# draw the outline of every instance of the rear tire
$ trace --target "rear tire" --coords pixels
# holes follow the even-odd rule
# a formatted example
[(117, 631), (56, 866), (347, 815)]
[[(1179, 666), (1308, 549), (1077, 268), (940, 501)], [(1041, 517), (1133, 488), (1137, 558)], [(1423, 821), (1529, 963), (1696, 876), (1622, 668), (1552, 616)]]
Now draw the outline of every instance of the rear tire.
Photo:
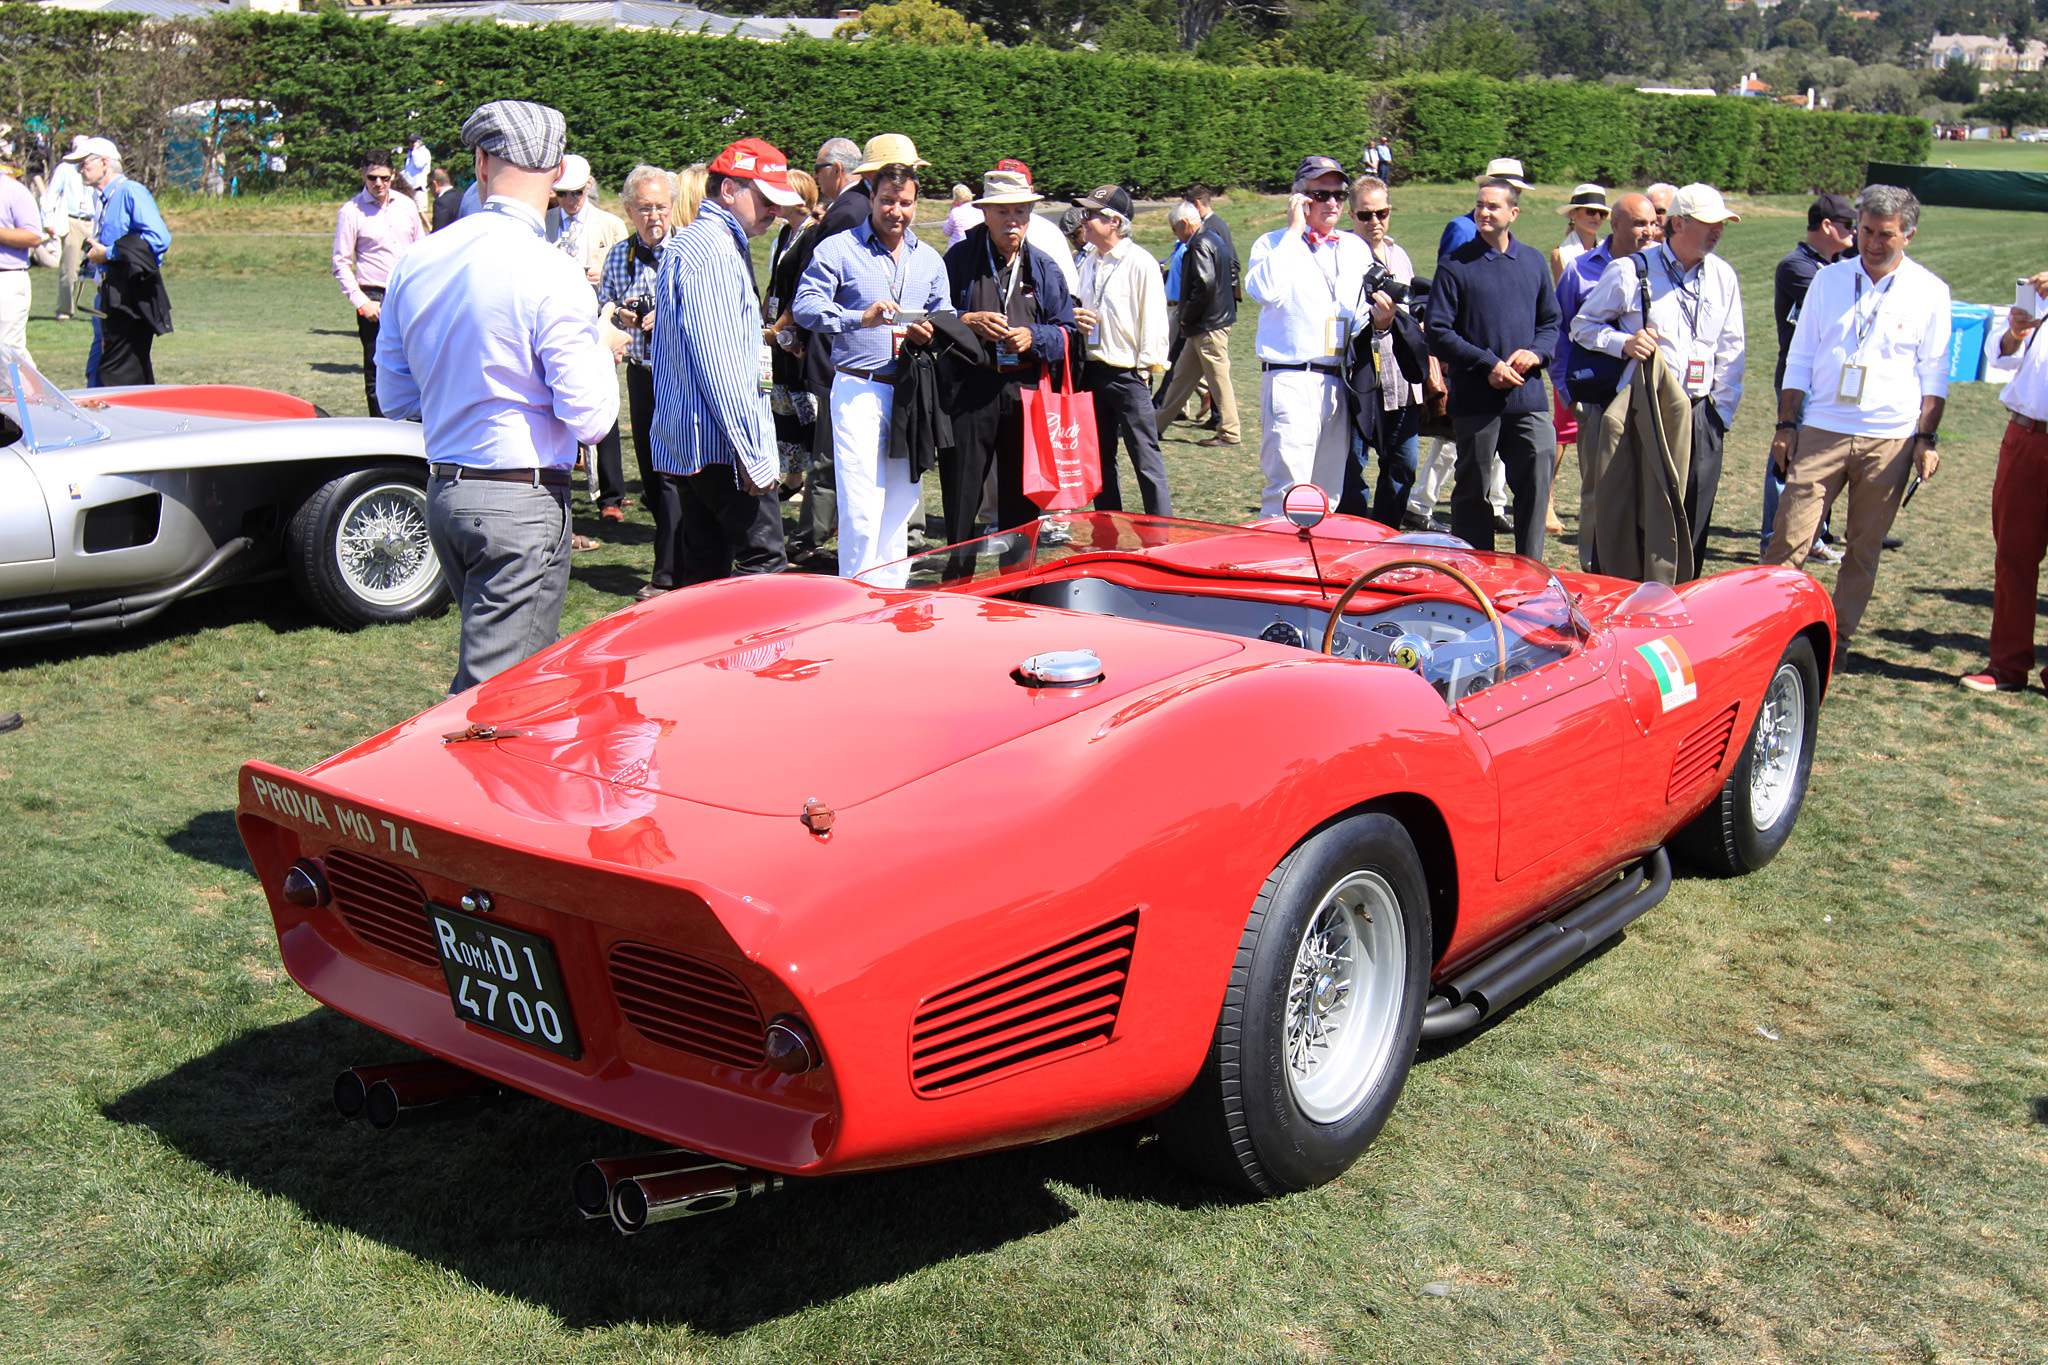
[(1811, 642), (1803, 635), (1789, 642), (1765, 690), (1744, 749), (1712, 804), (1673, 838), (1670, 846), (1695, 868), (1717, 875), (1732, 876), (1753, 872), (1770, 862), (1786, 842), (1802, 807), (1812, 766), (1820, 696), (1819, 676)]
[(1433, 954), (1424, 870), (1407, 832), (1394, 817), (1375, 812), (1346, 819), (1315, 834), (1288, 854), (1266, 880), (1248, 916), (1208, 1057), (1189, 1092), (1158, 1119), (1161, 1134), (1176, 1158), (1200, 1174), (1248, 1194), (1273, 1195), (1321, 1185), (1348, 1170), (1376, 1137), (1400, 1096), (1416, 1050)]
[(291, 579), (308, 606), (344, 629), (409, 621), (436, 612), (446, 605), (450, 597), (426, 526), (425, 471), (417, 466), (393, 464), (353, 471), (330, 480), (314, 492), (292, 517), (285, 542)]

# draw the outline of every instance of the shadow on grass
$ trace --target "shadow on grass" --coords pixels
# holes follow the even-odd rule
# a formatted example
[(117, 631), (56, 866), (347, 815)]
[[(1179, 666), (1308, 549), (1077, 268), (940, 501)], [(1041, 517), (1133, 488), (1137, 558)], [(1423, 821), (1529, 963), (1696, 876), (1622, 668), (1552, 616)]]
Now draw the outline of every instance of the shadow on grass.
[(1058, 1227), (1075, 1215), (1052, 1183), (1081, 1186), (1103, 1197), (1192, 1208), (1225, 1200), (1178, 1171), (1136, 1125), (1013, 1152), (879, 1174), (798, 1183), (779, 1196), (720, 1214), (681, 1220), (625, 1240), (606, 1223), (582, 1220), (570, 1201), (570, 1174), (586, 1158), (654, 1150), (657, 1143), (533, 1098), (459, 1120), (382, 1132), (340, 1120), (331, 1103), (332, 1078), (345, 1066), (411, 1056), (398, 1044), (323, 1007), (289, 1023), (252, 1031), (118, 1097), (102, 1111), (111, 1121), (148, 1129), (185, 1156), (228, 1179), (289, 1202), (310, 1221), (343, 1228), (459, 1274), (483, 1288), (543, 1306), (573, 1328), (674, 1321), (700, 1331), (727, 1334)]
[(252, 876), (254, 870), (237, 830), (234, 810), (228, 809), (201, 812), (193, 817), (184, 828), (166, 836), (165, 845), (180, 855)]
[(360, 363), (313, 361), (306, 364), (306, 368), (317, 373), (343, 375), (361, 375), (362, 367)]
[(2048, 1127), (2048, 1097), (2038, 1097), (2031, 1101), (2031, 1111), (2034, 1122)]
[(110, 657), (143, 651), (169, 640), (193, 637), (213, 629), (260, 620), (281, 636), (326, 626), (280, 575), (272, 577), (230, 582), (217, 589), (173, 602), (159, 615), (139, 625), (97, 633), (81, 633), (13, 645), (6, 662), (10, 668), (22, 668), (83, 655)]

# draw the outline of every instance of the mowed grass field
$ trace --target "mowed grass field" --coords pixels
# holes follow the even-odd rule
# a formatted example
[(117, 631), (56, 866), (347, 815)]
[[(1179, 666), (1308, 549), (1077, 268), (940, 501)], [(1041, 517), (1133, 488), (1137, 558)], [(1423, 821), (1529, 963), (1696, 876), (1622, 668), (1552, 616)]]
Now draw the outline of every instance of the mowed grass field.
[[(128, 636), (0, 654), (0, 707), (27, 715), (0, 753), (0, 1357), (10, 1361), (1468, 1361), (1959, 1362), (2048, 1360), (2048, 938), (2044, 694), (1970, 697), (1953, 680), (1980, 667), (1992, 585), (1988, 498), (2002, 418), (1993, 386), (1953, 390), (1940, 472), (1903, 515), (1851, 668), (1829, 690), (1805, 817), (1777, 862), (1739, 882), (1687, 877), (1624, 937), (1478, 1035), (1425, 1051), (1385, 1136), (1351, 1173), (1324, 1189), (1265, 1203), (1236, 1203), (1178, 1174), (1140, 1127), (911, 1172), (848, 1180), (624, 1240), (573, 1215), (570, 1170), (637, 1139), (532, 1101), (460, 1123), (380, 1134), (339, 1121), (328, 1098), (335, 1071), (404, 1050), (311, 1002), (282, 974), (266, 908), (232, 828), (236, 767), (250, 757), (302, 767), (433, 702), (454, 668), (453, 618), (345, 636), (318, 623), (281, 584), (194, 600)], [(360, 412), (354, 321), (327, 274), (327, 207), (178, 209), (170, 281), (179, 330), (157, 346), (160, 379), (267, 384)], [(1722, 246), (1743, 279), (1752, 346), (1750, 395), (1731, 431), (1710, 569), (1753, 561), (1773, 356), (1769, 270), (1803, 232), (1803, 200), (1745, 201)], [(2009, 301), (2014, 276), (2048, 266), (2040, 218), (1929, 209), (1915, 253), (1971, 301)], [(1180, 510), (1239, 521), (1256, 506), (1257, 377), (1249, 311), (1233, 339), (1246, 446), (1204, 451), (1178, 426), (1166, 446)], [(649, 563), (645, 509), (609, 532), (579, 500), (579, 527), (609, 542), (576, 562), (566, 628), (626, 604)], [(1421, 260), (1469, 193), (1450, 187), (1398, 190), (1394, 234)], [(46, 321), (52, 279), (42, 272), (31, 346), (59, 382), (80, 383), (87, 331)], [(845, 722), (798, 706), (759, 744), (763, 763), (800, 764), (809, 727)], [(1283, 201), (1239, 194), (1225, 205), (1241, 246), (1283, 220)], [(1562, 231), (1555, 186), (1527, 196), (1521, 235), (1547, 250)], [(1550, 561), (1572, 564), (1577, 487), (1567, 461)], [(1146, 213), (1139, 238), (1163, 253), (1164, 214)]]

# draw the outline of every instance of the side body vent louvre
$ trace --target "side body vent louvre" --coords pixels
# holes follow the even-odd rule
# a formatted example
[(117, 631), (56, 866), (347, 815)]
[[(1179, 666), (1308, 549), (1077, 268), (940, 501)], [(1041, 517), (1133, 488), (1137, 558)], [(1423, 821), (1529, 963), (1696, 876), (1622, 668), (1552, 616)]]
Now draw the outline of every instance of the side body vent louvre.
[(425, 911), (426, 896), (422, 887), (407, 873), (357, 853), (339, 849), (326, 854), (322, 860), (336, 907), (353, 932), (366, 943), (421, 965), (438, 969), (440, 960)]
[(1731, 704), (1725, 711), (1690, 734), (1678, 748), (1667, 792), (1667, 803), (1674, 802), (1692, 790), (1705, 778), (1720, 768), (1731, 744), (1737, 715), (1737, 705)]
[(913, 1090), (921, 1096), (934, 1097), (988, 1082), (1044, 1061), (1104, 1046), (1112, 1037), (1128, 977), (1138, 919), (1135, 911), (929, 998), (916, 1014), (912, 1025), (910, 1055)]
[(609, 953), (609, 979), (621, 1010), (635, 1030), (651, 1041), (720, 1063), (752, 1069), (765, 1064), (765, 1026), (756, 1002), (741, 981), (725, 969), (703, 961), (646, 944), (620, 943)]

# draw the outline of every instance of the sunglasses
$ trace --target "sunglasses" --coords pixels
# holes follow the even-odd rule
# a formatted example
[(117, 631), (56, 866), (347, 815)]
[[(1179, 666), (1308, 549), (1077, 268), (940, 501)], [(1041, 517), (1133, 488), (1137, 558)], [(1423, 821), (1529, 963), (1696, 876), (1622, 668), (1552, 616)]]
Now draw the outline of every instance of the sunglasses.
[(393, 177), (391, 174), (377, 174), (365, 173), (363, 178), (366, 182), (381, 183), (386, 183), (392, 181)]
[(583, 188), (569, 190), (561, 190), (556, 192), (561, 198), (576, 197), (584, 197), (587, 191)]
[(1348, 192), (1343, 190), (1307, 190), (1302, 192), (1305, 198), (1318, 203), (1336, 203), (1345, 199)]
[(1359, 221), (1387, 221), (1390, 217), (1393, 210), (1389, 206), (1378, 209), (1357, 209), (1353, 211), (1353, 217)]

